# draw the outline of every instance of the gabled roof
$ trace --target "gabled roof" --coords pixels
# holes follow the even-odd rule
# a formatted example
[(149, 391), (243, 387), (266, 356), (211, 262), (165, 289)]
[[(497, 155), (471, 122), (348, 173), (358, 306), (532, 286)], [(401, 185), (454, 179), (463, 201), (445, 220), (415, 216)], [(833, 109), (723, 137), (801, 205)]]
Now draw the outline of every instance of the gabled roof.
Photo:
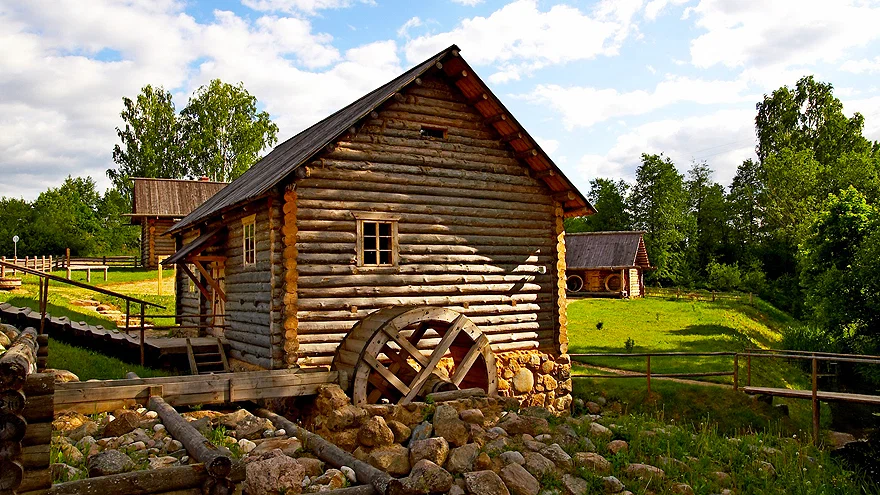
[(162, 217), (183, 218), (225, 187), (228, 183), (220, 182), (168, 179), (148, 178), (134, 178), (134, 187), (132, 217)]
[(545, 181), (557, 200), (563, 203), (566, 216), (588, 215), (594, 213), (595, 209), (564, 175), (537, 143), (522, 127), (460, 56), (458, 46), (452, 45), (413, 68), (279, 145), (221, 192), (211, 198), (170, 229), (168, 233), (173, 233), (263, 195), (282, 181), (301, 165), (306, 162), (393, 96), (427, 72), (435, 69), (449, 77), (463, 94), (499, 133), (523, 161), (534, 171), (533, 176)]
[(651, 268), (647, 255), (643, 238), (644, 231), (617, 232), (567, 233), (565, 237), (566, 249), (566, 269), (582, 269), (611, 268), (617, 269), (635, 267), (646, 269)]

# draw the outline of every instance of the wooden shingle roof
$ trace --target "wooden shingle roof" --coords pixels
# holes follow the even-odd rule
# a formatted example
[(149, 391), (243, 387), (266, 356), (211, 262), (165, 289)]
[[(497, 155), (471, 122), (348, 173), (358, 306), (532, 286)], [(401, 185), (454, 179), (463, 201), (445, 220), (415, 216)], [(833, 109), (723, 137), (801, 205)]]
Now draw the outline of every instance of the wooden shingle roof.
[(133, 206), (131, 215), (136, 221), (137, 217), (150, 217), (183, 218), (224, 188), (228, 183), (220, 182), (168, 179), (147, 178), (134, 178)]
[(293, 172), (395, 95), (429, 71), (436, 71), (449, 79), (499, 133), (502, 139), (533, 172), (533, 176), (545, 182), (556, 200), (561, 202), (566, 216), (580, 216), (594, 213), (595, 209), (564, 175), (537, 143), (522, 127), (460, 56), (458, 46), (452, 45), (413, 68), (279, 145), (221, 192), (207, 201), (170, 229), (168, 233), (174, 233), (264, 195)]
[(626, 231), (618, 232), (567, 233), (565, 237), (566, 249), (566, 269), (594, 269), (598, 268), (615, 269), (638, 267), (645, 269), (650, 268), (643, 238), (644, 231)]

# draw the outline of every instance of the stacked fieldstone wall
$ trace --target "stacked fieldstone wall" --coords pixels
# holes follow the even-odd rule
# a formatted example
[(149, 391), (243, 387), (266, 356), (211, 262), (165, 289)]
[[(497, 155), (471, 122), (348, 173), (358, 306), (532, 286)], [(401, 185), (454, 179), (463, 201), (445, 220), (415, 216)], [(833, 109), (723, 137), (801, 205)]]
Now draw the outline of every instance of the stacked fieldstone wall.
[(572, 397), (571, 362), (568, 354), (554, 355), (538, 351), (516, 351), (496, 354), (496, 363), (499, 375), (498, 384), (498, 395), (517, 398), (524, 407), (533, 406), (543, 407), (552, 412), (559, 413), (567, 411), (571, 405)]

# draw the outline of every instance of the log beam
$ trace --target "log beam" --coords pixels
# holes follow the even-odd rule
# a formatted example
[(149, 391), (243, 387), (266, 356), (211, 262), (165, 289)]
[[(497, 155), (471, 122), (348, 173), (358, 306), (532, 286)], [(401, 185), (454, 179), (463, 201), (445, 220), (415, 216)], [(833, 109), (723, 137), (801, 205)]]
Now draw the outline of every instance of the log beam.
[(162, 397), (152, 396), (149, 400), (148, 405), (149, 409), (157, 412), (159, 416), (171, 435), (182, 443), (191, 456), (199, 462), (203, 463), (208, 473), (217, 478), (224, 478), (229, 475), (232, 465), (230, 458), (192, 426), (172, 407), (166, 403)]

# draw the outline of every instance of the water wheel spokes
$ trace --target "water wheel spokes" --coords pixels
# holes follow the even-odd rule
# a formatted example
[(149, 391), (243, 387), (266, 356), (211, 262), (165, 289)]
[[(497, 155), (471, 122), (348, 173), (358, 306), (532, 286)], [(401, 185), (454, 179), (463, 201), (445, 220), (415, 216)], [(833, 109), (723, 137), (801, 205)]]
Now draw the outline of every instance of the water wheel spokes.
[(334, 360), (334, 368), (350, 373), (353, 401), (357, 404), (378, 402), (383, 399), (393, 402), (408, 403), (431, 392), (479, 387), (495, 394), (497, 387), (494, 356), (489, 346), (489, 340), (467, 317), (451, 310), (440, 308), (391, 308), (375, 312), (357, 324), (345, 338)]

